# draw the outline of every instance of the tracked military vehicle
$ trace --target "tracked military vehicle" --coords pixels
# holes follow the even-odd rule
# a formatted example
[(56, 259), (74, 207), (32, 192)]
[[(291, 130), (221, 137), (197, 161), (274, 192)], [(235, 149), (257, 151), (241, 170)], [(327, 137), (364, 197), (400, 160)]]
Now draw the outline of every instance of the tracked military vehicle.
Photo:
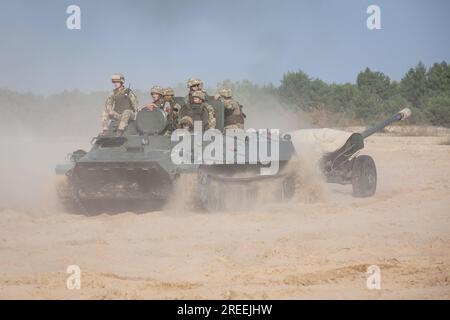
[[(238, 163), (207, 164), (194, 161), (195, 153), (191, 153), (192, 163), (175, 165), (170, 156), (177, 141), (171, 141), (171, 135), (164, 134), (167, 123), (166, 114), (160, 109), (149, 110), (145, 108), (138, 112), (135, 120), (130, 122), (122, 136), (115, 136), (114, 132), (117, 125), (113, 120), (110, 124), (110, 135), (94, 137), (91, 142), (92, 147), (89, 151), (77, 150), (68, 155), (68, 161), (56, 167), (56, 174), (63, 178), (58, 188), (58, 196), (69, 210), (89, 214), (108, 209), (131, 210), (138, 203), (149, 206), (156, 201), (166, 202), (170, 197), (177, 197), (175, 185), (182, 174), (190, 174), (195, 176), (195, 185), (191, 188), (194, 201), (199, 207), (209, 210), (228, 208), (221, 195), (237, 186), (240, 187), (233, 202), (239, 206), (243, 198), (251, 200), (261, 187), (267, 186), (267, 182), (276, 182), (274, 197), (281, 200), (291, 198), (296, 192), (296, 173), (285, 169), (289, 162), (302, 152), (308, 152), (309, 147), (324, 144), (319, 137), (321, 129), (300, 130), (267, 139), (268, 145), (276, 142), (279, 148), (278, 169), (277, 175), (261, 175), (261, 169), (266, 168), (270, 165), (258, 156), (256, 160), (249, 157), (251, 144), (247, 136), (241, 141), (245, 160)], [(410, 111), (405, 109), (392, 117), (360, 133), (350, 133), (333, 130), (328, 133), (342, 138), (336, 139), (333, 147), (324, 148), (318, 161), (320, 167), (328, 182), (346, 184), (352, 184), (354, 195), (360, 197), (372, 196), (376, 189), (376, 170), (374, 160), (368, 156), (355, 156), (364, 146), (364, 139), (375, 132), (396, 121), (409, 117)], [(222, 131), (224, 123), (224, 108), (221, 102), (210, 98), (209, 102), (216, 111), (216, 128)], [(237, 153), (237, 140), (231, 151)], [(305, 146), (303, 139), (311, 142), (309, 146)], [(195, 134), (191, 134), (189, 139), (195, 139)], [(224, 148), (229, 148), (224, 139)], [(201, 148), (205, 148), (204, 140)]]
[[(205, 165), (193, 160), (191, 164), (175, 165), (171, 158), (171, 153), (177, 142), (171, 141), (171, 135), (165, 134), (167, 123), (166, 114), (160, 109), (149, 110), (144, 108), (138, 112), (135, 121), (131, 121), (122, 136), (115, 136), (117, 121), (111, 121), (109, 134), (95, 137), (91, 140), (92, 147), (89, 151), (77, 150), (68, 155), (66, 163), (58, 165), (55, 173), (64, 179), (58, 185), (58, 196), (66, 207), (71, 211), (93, 213), (99, 210), (107, 210), (121, 207), (124, 211), (139, 204), (151, 206), (151, 202), (162, 201), (174, 196), (174, 186), (180, 175), (192, 173), (198, 174), (198, 189), (193, 192), (197, 204), (201, 207), (208, 204), (205, 188), (211, 179), (217, 178), (230, 179), (238, 174), (242, 174), (245, 178), (240, 177), (240, 181), (245, 181), (249, 176), (258, 175), (261, 167), (268, 166), (258, 161), (252, 164), (224, 165)], [(210, 97), (209, 102), (214, 108), (216, 112), (216, 129), (222, 131), (224, 124), (224, 110), (223, 103)], [(281, 167), (294, 153), (292, 145), (288, 139), (281, 138), (280, 143), (280, 157)], [(249, 149), (248, 141), (244, 141), (246, 153)], [(183, 98), (176, 97), (177, 101), (182, 102)], [(195, 133), (190, 138), (195, 139)], [(192, 158), (196, 155), (192, 152)]]

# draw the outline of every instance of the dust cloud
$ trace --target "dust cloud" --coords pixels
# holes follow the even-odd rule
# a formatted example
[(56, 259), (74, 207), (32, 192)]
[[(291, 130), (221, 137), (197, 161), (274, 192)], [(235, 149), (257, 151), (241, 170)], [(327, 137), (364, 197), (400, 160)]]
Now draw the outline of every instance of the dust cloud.
[(300, 129), (308, 128), (312, 127), (305, 112), (300, 111), (294, 112), (295, 111), (290, 111), (291, 107), (279, 101), (278, 97), (265, 93), (260, 95), (247, 97), (244, 101), (240, 102), (244, 105), (244, 111), (247, 115), (246, 122), (246, 128), (255, 128), (253, 129), (264, 128), (278, 129), (282, 132), (287, 132)]
[[(44, 134), (34, 130), (1, 130), (0, 189), (0, 298), (77, 299), (216, 299), (376, 298), (397, 299), (449, 298), (450, 250), (450, 220), (448, 215), (450, 186), (450, 170), (448, 137), (377, 134), (369, 138), (363, 151), (373, 156), (377, 164), (379, 183), (376, 195), (369, 199), (352, 198), (351, 187), (325, 184), (320, 176), (312, 153), (304, 152), (303, 157), (285, 167), (287, 175), (295, 175), (296, 194), (291, 200), (282, 203), (268, 199), (280, 181), (258, 185), (261, 191), (259, 201), (248, 201), (240, 186), (226, 191), (222, 197), (232, 204), (230, 211), (209, 213), (190, 209), (190, 201), (196, 180), (195, 176), (180, 177), (174, 191), (175, 198), (162, 209), (142, 214), (123, 212), (114, 215), (100, 214), (93, 217), (69, 214), (54, 208), (54, 165), (64, 160), (66, 154), (77, 149), (88, 149), (90, 138), (98, 132), (85, 127), (87, 117), (75, 112), (69, 121), (79, 124), (79, 134)], [(248, 126), (276, 128), (286, 132), (309, 126), (307, 119), (284, 111), (282, 106), (275, 103), (265, 112), (264, 102), (255, 97), (242, 101), (248, 116)], [(383, 290), (366, 290), (366, 268), (375, 263), (383, 272)], [(73, 264), (79, 265), (83, 273), (82, 290), (66, 290), (66, 267)], [(99, 119), (96, 115), (91, 122), (97, 125)]]
[(73, 150), (78, 146), (86, 145), (82, 139), (68, 137), (51, 139), (47, 137), (41, 138), (34, 136), (12, 136), (8, 137), (2, 136), (0, 139), (0, 147), (3, 151), (0, 161), (0, 207), (31, 211), (35, 210), (39, 211), (46, 210), (46, 206), (50, 205), (53, 208), (54, 203), (47, 202), (51, 199), (53, 200), (55, 173), (54, 169), (57, 163), (64, 161), (65, 155)]
[[(279, 178), (266, 179), (259, 181), (227, 184), (225, 188), (223, 182), (211, 180), (208, 185), (208, 203), (207, 208), (200, 208), (196, 202), (196, 192), (197, 176), (193, 174), (183, 174), (176, 181), (173, 195), (169, 199), (166, 209), (173, 212), (183, 213), (202, 212), (236, 211), (257, 212), (269, 205), (277, 205), (280, 201), (280, 194), (284, 177), (295, 176), (295, 189), (299, 191), (292, 199), (286, 201), (294, 206), (301, 203), (309, 203), (319, 201), (324, 201), (326, 189), (316, 161), (318, 157), (308, 156), (308, 150), (303, 150), (302, 155), (297, 157), (286, 166)], [(247, 117), (245, 127), (255, 129), (264, 128), (279, 129), (280, 133), (285, 133), (300, 129), (312, 127), (305, 113), (289, 111), (292, 107), (281, 102), (277, 96), (267, 93), (261, 93), (256, 95), (240, 91), (242, 98), (236, 97), (243, 106)], [(209, 89), (207, 93), (211, 94), (217, 91)]]
[[(66, 114), (59, 109), (59, 117), (53, 120), (40, 117), (29, 117), (21, 123), (19, 118), (13, 124), (5, 122), (0, 134), (0, 147), (3, 151), (0, 160), (0, 207), (20, 210), (35, 211), (43, 212), (54, 209), (54, 200), (55, 168), (56, 164), (64, 162), (67, 154), (77, 149), (90, 150), (89, 140), (97, 134), (96, 127), (99, 123), (99, 115), (95, 115), (95, 110), (101, 111), (99, 100), (99, 93), (89, 95), (90, 99), (80, 99), (83, 105), (78, 113), (74, 108), (69, 108)], [(273, 128), (285, 132), (309, 126), (306, 116), (289, 111), (289, 106), (284, 105), (273, 95), (265, 93), (258, 95), (243, 92), (240, 100), (247, 115), (246, 128)], [(187, 193), (191, 191), (194, 183), (192, 177), (182, 177), (178, 182), (175, 188), (176, 199), (168, 205), (171, 210), (185, 210), (193, 206)], [(145, 92), (137, 91), (139, 95), (139, 100), (143, 102), (147, 98)], [(218, 90), (210, 89), (211, 93)], [(65, 130), (63, 122), (67, 123)]]

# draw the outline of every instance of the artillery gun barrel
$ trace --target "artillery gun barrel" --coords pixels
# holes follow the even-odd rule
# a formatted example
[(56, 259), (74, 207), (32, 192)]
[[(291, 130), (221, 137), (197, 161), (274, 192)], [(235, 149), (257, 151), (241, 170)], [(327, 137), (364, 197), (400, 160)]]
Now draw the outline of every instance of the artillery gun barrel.
[(407, 118), (411, 115), (412, 111), (408, 108), (405, 108), (396, 114), (391, 117), (372, 126), (367, 128), (362, 132), (360, 133), (363, 139), (364, 139), (377, 132), (381, 130), (387, 126), (395, 122), (403, 120)]

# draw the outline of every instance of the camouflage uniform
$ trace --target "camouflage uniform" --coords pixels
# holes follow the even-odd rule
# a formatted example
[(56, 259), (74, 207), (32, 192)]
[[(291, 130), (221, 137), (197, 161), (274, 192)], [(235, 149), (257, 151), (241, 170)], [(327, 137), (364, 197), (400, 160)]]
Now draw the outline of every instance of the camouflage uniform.
[(102, 129), (105, 131), (109, 129), (109, 124), (110, 120), (116, 120), (119, 122), (117, 130), (124, 131), (128, 125), (129, 121), (134, 119), (138, 110), (138, 100), (136, 96), (132, 90), (123, 86), (124, 80), (123, 75), (118, 74), (111, 77), (112, 81), (120, 81), (122, 84), (122, 86), (114, 90), (108, 97), (105, 104), (105, 110), (102, 115)]
[(231, 89), (223, 89), (219, 91), (220, 98), (223, 102), (225, 110), (224, 130), (229, 129), (244, 129), (244, 123), (245, 115), (242, 111), (242, 106), (236, 101), (232, 97), (232, 93)]
[(164, 98), (164, 92), (165, 90), (161, 87), (156, 85), (151, 88), (150, 93), (153, 97), (153, 94), (158, 94), (159, 96), (158, 100), (154, 100), (150, 103), (156, 105), (157, 108), (159, 108), (165, 112), (167, 117), (167, 123), (166, 127), (163, 132), (165, 134), (170, 134), (176, 127), (174, 129), (174, 125), (172, 121), (172, 116), (170, 115), (170, 111), (167, 107), (166, 105), (166, 101)]
[(205, 97), (204, 93), (200, 91), (197, 91), (192, 94), (193, 97), (199, 97), (203, 102), (200, 104), (193, 103), (188, 103), (183, 106), (180, 111), (179, 116), (181, 120), (178, 127), (182, 127), (183, 122), (186, 122), (189, 117), (192, 122), (197, 121), (202, 121), (203, 125), (203, 130), (207, 130), (216, 127), (216, 120), (214, 108), (212, 106), (205, 102)]
[(189, 116), (183, 116), (185, 117), (181, 118), (178, 124), (178, 127), (184, 129), (188, 129), (189, 131), (193, 131), (194, 127), (194, 124), (192, 118)]
[(159, 86), (153, 86), (150, 91), (150, 92), (151, 95), (155, 94), (159, 94), (160, 96), (158, 100), (154, 101), (152, 101), (152, 104), (154, 104), (158, 107), (162, 109), (164, 109), (165, 102), (163, 98), (163, 89)]
[(210, 104), (206, 103), (204, 103), (206, 109), (208, 113), (208, 129), (211, 129), (216, 128), (216, 113), (214, 109)]
[[(192, 91), (190, 92), (185, 96), (184, 101), (185, 104), (192, 103), (192, 94), (197, 91)], [(205, 101), (207, 102), (209, 98), (208, 99), (208, 95), (206, 91), (204, 90), (199, 91), (202, 92), (205, 96)]]
[(203, 83), (200, 79), (196, 78), (190, 78), (187, 82), (187, 87), (189, 90), (188, 96), (187, 94), (184, 101), (185, 104), (192, 103), (192, 94), (197, 91), (192, 90), (192, 87), (196, 85), (197, 85), (200, 87), (200, 91), (204, 93), (205, 97), (204, 101), (208, 102), (208, 96), (207, 92), (203, 89)]
[[(187, 82), (187, 86), (190, 91), (186, 97), (185, 98), (185, 105), (193, 104), (192, 97), (198, 92), (202, 94), (201, 97), (204, 102), (203, 104), (208, 113), (208, 127), (207, 129), (216, 127), (216, 116), (215, 111), (213, 107), (207, 103), (208, 99), (208, 95), (207, 93), (203, 88), (203, 81), (197, 78), (190, 78)], [(192, 90), (192, 87), (198, 85), (200, 89), (201, 90), (197, 91)]]
[(178, 124), (178, 114), (181, 108), (181, 106), (175, 101), (174, 96), (174, 92), (172, 88), (167, 88), (163, 90), (164, 102), (164, 106), (163, 108), (167, 115), (168, 123), (168, 128), (167, 126), (168, 131), (172, 132), (173, 131), (177, 128)]

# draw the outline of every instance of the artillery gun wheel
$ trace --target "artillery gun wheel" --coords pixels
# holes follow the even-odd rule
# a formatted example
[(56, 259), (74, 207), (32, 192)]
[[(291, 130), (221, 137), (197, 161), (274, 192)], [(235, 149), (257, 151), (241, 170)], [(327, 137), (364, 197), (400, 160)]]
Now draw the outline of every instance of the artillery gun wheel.
[(352, 170), (352, 176), (351, 178), (353, 190), (353, 195), (356, 197), (369, 197), (374, 195), (376, 190), (377, 180), (377, 173), (375, 163), (372, 157), (367, 155), (363, 155), (355, 158), (353, 163)]

